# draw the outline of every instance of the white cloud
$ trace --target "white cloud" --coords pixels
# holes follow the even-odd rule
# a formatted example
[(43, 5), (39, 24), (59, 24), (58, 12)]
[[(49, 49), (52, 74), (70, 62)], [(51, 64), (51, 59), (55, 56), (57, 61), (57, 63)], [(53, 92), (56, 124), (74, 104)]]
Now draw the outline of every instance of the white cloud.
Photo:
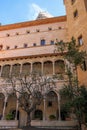
[(34, 3), (33, 2), (30, 6), (29, 4), (29, 11), (28, 18), (29, 20), (33, 20), (36, 19), (37, 15), (38, 17), (39, 12), (46, 11), (46, 9), (43, 9), (38, 5)]

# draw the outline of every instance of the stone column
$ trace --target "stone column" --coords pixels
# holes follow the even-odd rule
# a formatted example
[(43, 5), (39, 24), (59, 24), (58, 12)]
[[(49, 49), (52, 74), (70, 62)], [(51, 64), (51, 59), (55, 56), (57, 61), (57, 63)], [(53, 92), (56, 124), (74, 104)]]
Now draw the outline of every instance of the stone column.
[(11, 76), (12, 72), (12, 64), (10, 67), (10, 71), (9, 75)]
[(18, 98), (16, 104), (16, 109), (15, 120), (17, 120), (18, 111), (19, 103)]
[(20, 66), (20, 75), (22, 72), (22, 63)]
[(3, 66), (1, 66), (0, 76), (1, 78), (3, 67)]
[(47, 120), (46, 119), (46, 96), (44, 96), (43, 103), (44, 101), (44, 105), (43, 116), (43, 121)]
[(43, 71), (43, 67), (44, 63), (42, 61), (42, 76), (44, 74)]
[(59, 117), (58, 119), (60, 122), (61, 118), (61, 114), (60, 103), (60, 96), (58, 92), (58, 107)]
[(3, 113), (2, 119), (4, 120), (5, 119), (5, 115), (6, 105), (8, 97), (9, 96), (5, 96), (4, 104)]
[(31, 63), (31, 68), (30, 72), (32, 73), (33, 69), (33, 63)]
[(53, 75), (55, 75), (55, 62), (53, 60), (52, 64), (53, 62)]

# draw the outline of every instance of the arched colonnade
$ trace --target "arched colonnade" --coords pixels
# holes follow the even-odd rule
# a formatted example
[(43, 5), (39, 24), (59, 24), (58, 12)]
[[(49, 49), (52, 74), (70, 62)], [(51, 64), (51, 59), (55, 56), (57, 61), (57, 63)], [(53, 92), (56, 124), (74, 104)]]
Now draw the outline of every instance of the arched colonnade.
[(60, 74), (65, 72), (65, 62), (62, 60), (61, 59), (53, 61), (49, 60), (42, 62), (37, 62), (39, 61), (35, 62), (31, 62), (33, 63), (28, 62), (22, 63), (18, 63), (10, 64), (0, 65), (0, 76), (3, 77), (7, 77), (11, 75), (12, 74), (16, 76), (20, 75), (18, 74), (27, 75), (32, 72), (36, 72), (40, 73), (44, 75), (49, 75)]

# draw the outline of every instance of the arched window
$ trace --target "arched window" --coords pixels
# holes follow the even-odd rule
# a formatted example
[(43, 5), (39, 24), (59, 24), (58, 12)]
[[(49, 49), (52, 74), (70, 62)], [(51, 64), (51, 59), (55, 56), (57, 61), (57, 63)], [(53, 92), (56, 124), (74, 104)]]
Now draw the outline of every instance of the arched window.
[(4, 77), (8, 77), (10, 72), (10, 65), (4, 65), (3, 67), (1, 76)]

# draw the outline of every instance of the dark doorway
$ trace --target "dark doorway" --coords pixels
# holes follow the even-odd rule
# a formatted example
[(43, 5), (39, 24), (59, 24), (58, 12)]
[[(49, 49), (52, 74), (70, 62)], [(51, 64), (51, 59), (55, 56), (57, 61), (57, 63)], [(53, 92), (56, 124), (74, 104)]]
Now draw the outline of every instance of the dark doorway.
[(42, 120), (43, 118), (43, 112), (40, 110), (35, 110), (34, 115), (34, 119), (37, 119)]
[[(16, 110), (12, 110), (12, 112), (11, 112), (15, 120)], [(17, 120), (19, 120), (19, 110), (17, 113)]]

